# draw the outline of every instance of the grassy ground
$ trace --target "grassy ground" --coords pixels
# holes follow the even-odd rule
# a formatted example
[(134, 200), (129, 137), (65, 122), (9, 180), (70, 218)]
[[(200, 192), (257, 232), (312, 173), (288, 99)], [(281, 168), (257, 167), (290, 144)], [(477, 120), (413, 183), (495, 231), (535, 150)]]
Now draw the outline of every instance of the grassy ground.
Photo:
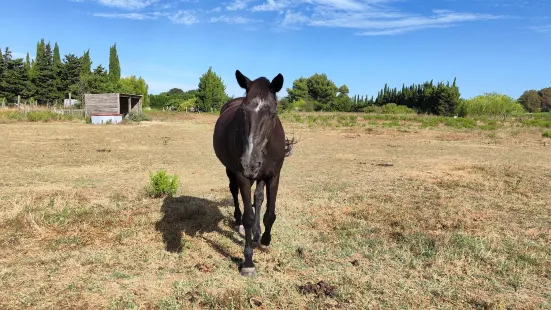
[[(216, 115), (159, 114), (150, 122), (120, 125), (93, 125), (71, 122), (6, 122), (0, 125), (2, 148), (0, 159), (0, 309), (108, 308), (115, 309), (236, 309), (247, 308), (280, 309), (466, 309), (551, 309), (551, 157), (549, 141), (536, 126), (497, 126), (489, 131), (479, 127), (425, 126), (415, 121), (334, 117), (328, 127), (324, 122), (295, 121), (293, 114), (285, 116), (285, 129), (300, 140), (283, 168), (270, 253), (255, 252), (258, 277), (250, 279), (240, 277), (237, 268), (243, 252), (242, 237), (232, 230), (233, 208), (224, 169), (214, 156), (211, 134)], [(181, 177), (181, 187), (175, 199), (150, 199), (143, 194), (150, 172), (163, 168)], [(322, 289), (301, 287), (323, 281)]]

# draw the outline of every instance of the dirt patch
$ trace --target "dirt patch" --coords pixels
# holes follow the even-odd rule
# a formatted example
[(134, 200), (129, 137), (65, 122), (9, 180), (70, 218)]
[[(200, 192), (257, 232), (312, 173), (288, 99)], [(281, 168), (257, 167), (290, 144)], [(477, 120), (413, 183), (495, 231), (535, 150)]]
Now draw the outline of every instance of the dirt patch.
[(310, 282), (306, 283), (305, 285), (301, 285), (297, 288), (299, 292), (305, 295), (312, 294), (318, 297), (326, 296), (331, 297), (335, 297), (336, 293), (336, 287), (326, 283), (323, 281), (319, 281), (318, 283), (314, 284)]
[(216, 269), (214, 265), (202, 263), (199, 263), (195, 265), (195, 268), (200, 271), (204, 273), (210, 273), (214, 271)]

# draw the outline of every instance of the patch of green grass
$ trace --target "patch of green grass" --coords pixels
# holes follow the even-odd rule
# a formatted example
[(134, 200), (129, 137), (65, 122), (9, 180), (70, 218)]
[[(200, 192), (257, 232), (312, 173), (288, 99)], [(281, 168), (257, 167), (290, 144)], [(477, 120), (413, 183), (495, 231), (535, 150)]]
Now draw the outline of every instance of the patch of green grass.
[(530, 119), (522, 120), (522, 124), (525, 126), (532, 127), (547, 128), (551, 128), (551, 120), (544, 119), (540, 118), (532, 118), (534, 119)]
[(477, 127), (476, 121), (474, 119), (457, 117), (459, 118), (446, 118), (443, 125), (459, 129), (466, 128), (473, 128)]
[(384, 127), (398, 127), (400, 126), (400, 122), (396, 120), (396, 121), (387, 122), (383, 122), (382, 125)]
[(337, 118), (337, 120), (338, 124), (342, 126), (348, 127), (352, 127), (357, 125), (357, 116), (355, 115), (348, 115), (346, 116), (342, 115)]
[(437, 127), (441, 124), (445, 122), (446, 118), (444, 117), (436, 117), (429, 116), (421, 118), (421, 128)]
[(20, 121), (39, 122), (62, 121), (69, 121), (81, 119), (83, 118), (81, 117), (70, 114), (61, 114), (55, 113), (51, 111), (30, 111), (26, 114), (22, 112), (18, 111), (10, 110), (12, 111), (0, 111), (0, 120), (15, 120)]
[(389, 114), (416, 114), (416, 111), (403, 105), (398, 105), (394, 103), (390, 103), (382, 106), (369, 106), (365, 108), (364, 109), (364, 113)]
[(178, 190), (179, 184), (179, 175), (170, 175), (164, 170), (160, 170), (155, 173), (150, 173), (149, 178), (149, 183), (147, 189), (147, 193), (152, 197), (174, 196)]
[(547, 138), (551, 138), (551, 131), (546, 131), (542, 132), (542, 137)]
[(130, 120), (134, 122), (149, 121), (151, 120), (151, 117), (144, 113), (130, 113)]

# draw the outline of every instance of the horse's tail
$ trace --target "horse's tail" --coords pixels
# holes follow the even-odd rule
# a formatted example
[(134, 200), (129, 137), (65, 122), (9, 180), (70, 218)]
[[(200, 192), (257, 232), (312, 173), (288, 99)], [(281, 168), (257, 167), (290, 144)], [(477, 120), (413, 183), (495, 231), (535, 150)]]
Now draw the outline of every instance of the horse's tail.
[(285, 144), (285, 157), (288, 157), (292, 155), (293, 145), (297, 143), (297, 142), (294, 137), (291, 139), (287, 139), (286, 137)]

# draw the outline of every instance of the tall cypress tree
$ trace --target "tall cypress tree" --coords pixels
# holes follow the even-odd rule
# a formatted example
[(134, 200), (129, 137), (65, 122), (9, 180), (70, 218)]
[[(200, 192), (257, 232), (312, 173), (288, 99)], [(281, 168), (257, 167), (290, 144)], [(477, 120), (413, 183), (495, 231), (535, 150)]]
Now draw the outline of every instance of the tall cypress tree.
[(92, 63), (89, 52), (89, 48), (88, 50), (84, 52), (84, 54), (81, 58), (81, 76), (87, 76), (91, 74), (91, 67)]
[(121, 73), (120, 65), (117, 51), (116, 46), (116, 42), (110, 49), (109, 70), (109, 81), (114, 84), (118, 83), (120, 79)]
[(44, 47), (44, 49), (37, 52), (36, 71), (35, 83), (36, 89), (36, 99), (42, 104), (50, 102), (51, 104), (58, 96), (56, 86), (56, 77), (53, 62), (53, 55), (50, 43), (46, 44), (46, 46), (43, 41), (39, 45)]
[(68, 92), (63, 88), (61, 78), (62, 64), (60, 52), (57, 42), (55, 42), (55, 44), (53, 52), (53, 69), (56, 77), (55, 82), (56, 94), (56, 98), (62, 99), (66, 96), (64, 94)]
[(29, 53), (27, 52), (26, 56), (25, 65), (25, 69), (30, 79), (31, 76), (31, 62)]
[(4, 96), (3, 90), (5, 88), (2, 86), (3, 80), (4, 63), (3, 58), (2, 50), (0, 47), (0, 104)]
[(58, 44), (56, 42), (54, 47), (53, 54), (53, 62), (55, 66), (60, 66), (62, 62), (61, 63), (61, 58)]

